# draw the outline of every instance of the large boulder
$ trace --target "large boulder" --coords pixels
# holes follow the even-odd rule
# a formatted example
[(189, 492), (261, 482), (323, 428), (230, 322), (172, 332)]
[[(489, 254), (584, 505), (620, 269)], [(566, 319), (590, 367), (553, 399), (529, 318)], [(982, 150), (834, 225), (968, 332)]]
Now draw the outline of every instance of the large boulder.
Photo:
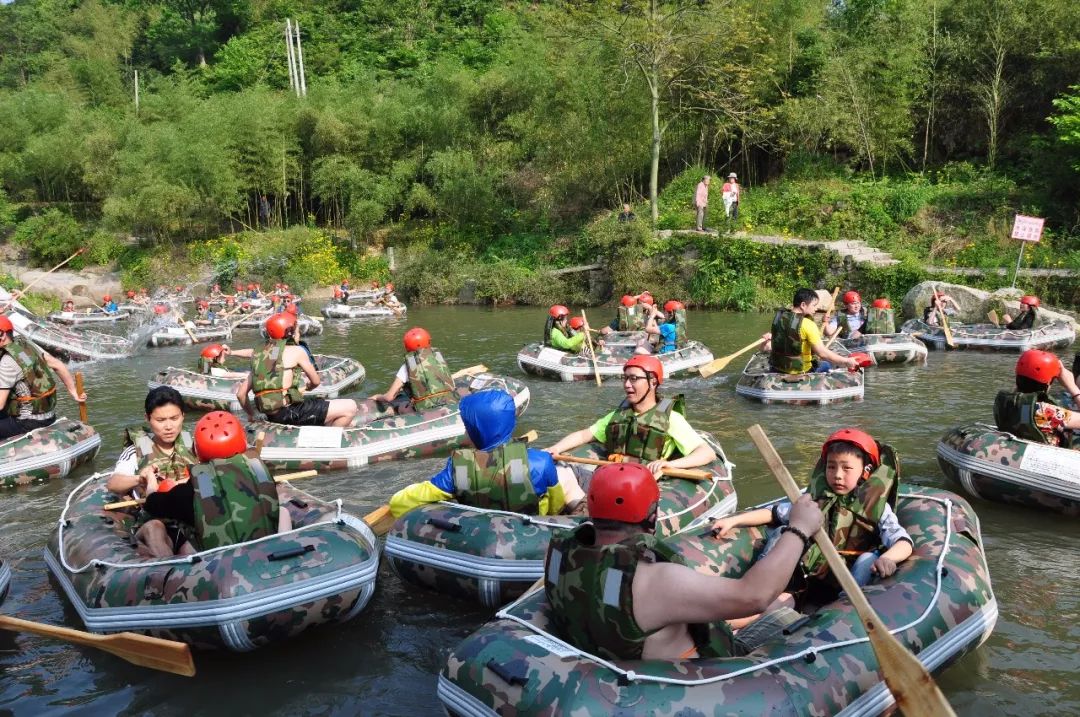
[(903, 315), (905, 319), (916, 318), (921, 319), (935, 289), (952, 297), (960, 307), (955, 319), (963, 323), (978, 323), (987, 321), (984, 307), (990, 295), (989, 292), (957, 284), (926, 281), (915, 285), (905, 296), (902, 303)]
[[(1014, 317), (1019, 314), (1019, 299), (1025, 293), (1021, 290), (1016, 288), (1001, 288), (991, 293), (985, 303), (983, 317), (991, 310), (995, 310), (1000, 318), (1006, 313)], [(1037, 315), (1036, 327), (1056, 321), (1065, 321), (1069, 323), (1075, 328), (1077, 324), (1075, 317), (1069, 314), (1053, 310), (1044, 305), (1039, 307)]]

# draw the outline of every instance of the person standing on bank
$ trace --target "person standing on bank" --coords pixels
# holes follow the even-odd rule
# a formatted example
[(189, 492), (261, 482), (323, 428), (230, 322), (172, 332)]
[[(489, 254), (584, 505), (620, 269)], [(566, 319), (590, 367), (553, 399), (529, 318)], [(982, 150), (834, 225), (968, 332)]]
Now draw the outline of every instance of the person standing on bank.
[(728, 175), (728, 177), (722, 188), (722, 197), (725, 208), (725, 213), (728, 219), (732, 221), (737, 221), (741, 188), (737, 181), (737, 174), (733, 172)]
[(696, 230), (703, 233), (708, 201), (709, 186), (711, 181), (710, 175), (704, 175), (701, 181), (697, 186), (695, 191), (694, 206), (696, 210)]

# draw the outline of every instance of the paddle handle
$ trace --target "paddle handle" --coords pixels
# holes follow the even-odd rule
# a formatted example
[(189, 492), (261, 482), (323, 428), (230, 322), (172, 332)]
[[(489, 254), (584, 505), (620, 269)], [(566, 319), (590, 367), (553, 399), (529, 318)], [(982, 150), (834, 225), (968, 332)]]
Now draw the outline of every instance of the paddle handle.
[[(318, 476), (318, 470), (306, 470), (297, 472), (279, 475), (274, 477), (273, 480), (278, 483), (303, 479)], [(122, 509), (139, 506), (145, 503), (145, 498), (131, 499), (104, 504), (103, 510), (109, 511)]]
[[(18, 290), (20, 296), (24, 296), (29, 290), (33, 286), (46, 276), (56, 271), (86, 251), (86, 248), (81, 248), (66, 259), (44, 273), (40, 275), (22, 288)], [(16, 299), (12, 298), (0, 308), (0, 312), (4, 311), (11, 306)]]
[(376, 537), (380, 537), (386, 534), (392, 527), (396, 520), (390, 510), (390, 506), (386, 503), (363, 517), (363, 520), (372, 530)]
[(582, 317), (585, 330), (585, 336), (586, 342), (589, 352), (595, 380), (597, 387), (601, 386), (602, 382), (599, 370), (595, 352), (590, 334), (590, 329), (584, 309), (582, 312)]
[(452, 378), (456, 380), (456, 379), (489, 371), (485, 364), (478, 364), (473, 366), (462, 369), (452, 374)]
[(991, 309), (987, 314), (987, 318), (996, 326), (1000, 326), (1000, 320), (996, 310)]
[[(74, 375), (76, 390), (79, 395), (84, 394), (84, 379), (82, 371), (77, 371)], [(85, 424), (88, 423), (88, 408), (85, 401), (78, 402), (80, 421)]]
[[(685, 469), (664, 467), (661, 472), (663, 476), (699, 481), (713, 480), (714, 476), (710, 472), (692, 469)], [(566, 454), (552, 454), (553, 460), (557, 461), (599, 466), (613, 464), (619, 462), (609, 460), (580, 457)]]
[[(938, 304), (936, 308), (944, 335), (945, 335), (946, 343), (949, 347), (955, 348), (955, 344), (949, 324), (943, 308), (943, 301), (942, 304)], [(936, 283), (933, 288), (934, 295), (934, 299), (936, 299), (939, 292)]]
[(55, 638), (74, 643), (93, 647), (97, 647), (107, 636), (88, 633), (69, 628), (30, 621), (10, 616), (0, 616), (0, 629), (33, 634), (41, 636)]

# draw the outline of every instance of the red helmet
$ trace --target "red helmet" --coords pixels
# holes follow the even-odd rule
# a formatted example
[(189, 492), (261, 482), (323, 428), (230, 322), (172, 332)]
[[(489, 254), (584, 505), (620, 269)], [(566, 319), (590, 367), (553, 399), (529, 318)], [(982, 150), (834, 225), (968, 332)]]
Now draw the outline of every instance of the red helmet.
[(0, 315), (0, 332), (11, 333), (14, 329), (13, 325), (9, 318), (5, 315)]
[(254, 290), (256, 288), (254, 283), (248, 283), (247, 288), (250, 292), (250, 290)]
[(1019, 358), (1015, 370), (1016, 375), (1025, 377), (1042, 384), (1049, 384), (1060, 372), (1060, 360), (1051, 352), (1033, 349), (1025, 351)]
[(201, 355), (203, 358), (212, 359), (218, 358), (221, 354), (223, 349), (221, 345), (215, 343), (207, 346), (202, 350)]
[(235, 304), (235, 297), (230, 295), (225, 297), (225, 301), (226, 305), (231, 305)]
[(168, 492), (172, 490), (178, 484), (173, 480), (168, 478), (164, 478), (159, 480), (157, 486), (157, 492), (162, 493)]
[(408, 330), (403, 337), (403, 343), (406, 352), (410, 352), (415, 351), (421, 348), (430, 348), (431, 344), (431, 335), (424, 329), (419, 327), (415, 327)]
[(177, 293), (181, 293), (184, 289), (184, 287), (180, 285), (175, 286), (175, 290)]
[(884, 298), (878, 298), (873, 301), (872, 307), (876, 309), (888, 309), (892, 308), (891, 303), (888, 299)]
[(584, 326), (584, 319), (579, 316), (575, 316), (570, 318), (569, 323), (569, 327), (575, 330), (581, 330)]
[(623, 369), (631, 367), (639, 367), (647, 374), (653, 374), (656, 378), (657, 386), (663, 383), (663, 366), (660, 360), (654, 356), (650, 355), (637, 354), (630, 358), (624, 365)]
[(851, 290), (844, 293), (842, 297), (843, 303), (848, 304), (857, 302), (861, 302), (861, 296), (857, 291)]
[(278, 295), (274, 294), (275, 295), (271, 295), (270, 300), (273, 305), (275, 305), (279, 303), (281, 299), (282, 298)]
[(136, 292), (132, 290), (128, 290), (126, 293), (127, 298), (131, 299), (136, 297)]
[(208, 309), (209, 307), (209, 302), (206, 300), (199, 300), (197, 304), (198, 308), (203, 308)]
[(839, 442), (846, 442), (854, 445), (864, 452), (869, 458), (874, 469), (880, 465), (880, 452), (877, 442), (868, 434), (863, 431), (852, 428), (844, 428), (838, 430), (828, 437), (822, 447), (822, 458), (826, 457), (830, 445)]
[(288, 313), (277, 313), (267, 319), (265, 323), (265, 328), (268, 336), (273, 339), (278, 340), (284, 339), (291, 334), (297, 322), (296, 316)]
[(340, 287), (335, 287), (334, 290), (333, 294), (334, 298), (341, 298), (344, 296), (344, 292), (342, 291)]
[(298, 316), (299, 310), (298, 305), (294, 303), (290, 303), (285, 307), (285, 312), (294, 316)]
[(626, 307), (630, 307), (634, 305), (636, 301), (634, 297), (629, 295), (623, 295), (620, 301), (621, 305)]
[(168, 307), (163, 304), (157, 304), (154, 308), (155, 314), (166, 314), (168, 311)]
[(552, 305), (549, 310), (549, 315), (555, 319), (566, 317), (569, 313), (567, 307), (562, 305)]
[(1038, 297), (1033, 295), (1023, 295), (1020, 300), (1020, 304), (1027, 305), (1033, 307), (1040, 307), (1040, 301)]
[(385, 287), (386, 291), (390, 291), (390, 292), (394, 291), (394, 284), (390, 282), (388, 282)]
[(242, 309), (249, 309), (252, 307), (251, 306), (250, 302), (246, 302), (246, 301), (241, 304)]
[(663, 308), (667, 312), (672, 312), (685, 309), (685, 307), (680, 301), (674, 300), (670, 300), (665, 303)]
[(626, 523), (641, 523), (648, 519), (655, 509), (659, 500), (659, 490), (657, 482), (650, 471), (644, 465), (636, 463), (614, 463), (601, 466), (593, 473), (587, 497), (589, 515), (593, 518), (618, 521)]
[(645, 304), (650, 305), (654, 305), (655, 302), (652, 296), (649, 292), (645, 292), (638, 296), (638, 301)]
[(247, 450), (247, 442), (243, 427), (238, 419), (233, 414), (223, 411), (214, 411), (203, 416), (197, 423), (194, 430), (194, 442), (196, 453), (201, 461), (208, 461), (223, 458), (230, 458)]
[(104, 302), (109, 302), (113, 299), (112, 298), (110, 294), (107, 294), (103, 295), (102, 300)]
[(235, 284), (236, 291), (240, 291), (244, 289), (244, 286), (242, 282), (237, 281)]

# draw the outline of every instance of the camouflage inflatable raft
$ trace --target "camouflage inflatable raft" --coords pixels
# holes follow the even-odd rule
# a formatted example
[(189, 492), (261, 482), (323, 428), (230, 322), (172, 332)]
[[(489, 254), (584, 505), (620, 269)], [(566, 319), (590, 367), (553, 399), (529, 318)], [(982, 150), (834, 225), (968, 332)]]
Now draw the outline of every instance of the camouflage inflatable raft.
[(322, 315), (327, 318), (342, 319), (393, 317), (402, 317), (407, 311), (407, 307), (403, 304), (393, 309), (383, 305), (364, 305), (333, 303), (329, 303), (321, 309)]
[[(314, 336), (322, 334), (324, 328), (323, 324), (319, 319), (302, 313), (298, 318), (298, 324), (300, 328), (300, 333), (302, 337)], [(264, 338), (268, 337), (265, 328), (265, 315), (258, 325), (261, 334)], [(245, 326), (241, 323), (241, 327)]]
[(186, 329), (182, 326), (173, 324), (156, 328), (150, 336), (149, 345), (154, 347), (167, 346), (190, 345), (194, 343), (201, 343), (226, 341), (231, 338), (231, 327), (226, 324), (215, 326), (198, 326)]
[(59, 418), (52, 424), (0, 442), (0, 485), (8, 487), (33, 483), (66, 476), (74, 469), (93, 460), (99, 449), (102, 439), (91, 426), (72, 419)]
[[(543, 574), (543, 563), (552, 530), (571, 527), (587, 518), (566, 516), (531, 516), (507, 511), (482, 509), (451, 502), (442, 502), (419, 507), (402, 516), (388, 535), (384, 550), (394, 571), (408, 582), (461, 598), (477, 601), (488, 607), (497, 607), (521, 595)], [(713, 474), (712, 481), (704, 482), (665, 478), (661, 482), (658, 528), (660, 534), (669, 536), (696, 529), (714, 518), (729, 514), (736, 509), (737, 499), (731, 473), (735, 465), (728, 462), (719, 444), (710, 434), (701, 433), (717, 454), (717, 461), (703, 468)], [(558, 464), (560, 470), (572, 470), (586, 491), (593, 467), (580, 464)], [(571, 452), (576, 455), (594, 458), (607, 457), (599, 444), (589, 444)]]
[[(593, 363), (585, 353), (575, 354), (564, 351), (536, 342), (524, 346), (517, 355), (518, 366), (527, 374), (556, 379), (567, 382), (593, 380), (594, 374)], [(655, 355), (663, 364), (666, 377), (683, 375), (714, 360), (711, 351), (700, 342), (690, 341), (686, 346), (673, 352)], [(596, 354), (596, 368), (602, 379), (622, 375), (622, 366), (634, 355), (632, 344), (611, 346)]]
[(246, 651), (295, 636), (313, 626), (350, 620), (362, 611), (374, 591), (379, 558), (375, 536), (363, 521), (343, 511), (340, 501), (324, 502), (288, 484), (281, 484), (282, 508), (290, 511), (294, 529), (285, 533), (169, 559), (141, 558), (135, 553), (130, 536), (137, 516), (121, 511), (103, 511), (103, 506), (117, 498), (105, 490), (106, 473), (85, 479), (68, 497), (58, 525), (44, 552), (44, 560), (89, 631), (102, 633), (134, 631), (186, 642), (196, 647)]
[(868, 354), (873, 360), (876, 365), (912, 363), (923, 363), (927, 360), (928, 351), (927, 347), (919, 338), (907, 333), (897, 333), (895, 334), (864, 334), (857, 338), (839, 340), (839, 344), (851, 352), (859, 352)]
[[(956, 349), (1022, 352), (1032, 348), (1049, 350), (1067, 347), (1075, 341), (1075, 328), (1067, 321), (1054, 321), (1029, 330), (1014, 330), (989, 324), (969, 324), (949, 323)], [(914, 319), (904, 322), (901, 332), (916, 335), (930, 348), (946, 349), (946, 341), (942, 327), (929, 325), (920, 320)]]
[(864, 393), (864, 374), (862, 370), (852, 371), (842, 368), (833, 369), (827, 373), (788, 374), (770, 371), (769, 354), (758, 352), (753, 355), (744, 370), (736, 386), (736, 394), (765, 403), (783, 403), (795, 405), (824, 404), (846, 400), (862, 400)]
[[(670, 661), (606, 661), (578, 650), (555, 635), (544, 590), (535, 590), (499, 612), (495, 619), (454, 647), (438, 680), (438, 695), (449, 714), (476, 717), (500, 714), (529, 715), (789, 715), (876, 715), (890, 712), (894, 701), (877, 669), (874, 654), (854, 609), (845, 598), (827, 604), (740, 657)], [(866, 596), (884, 622), (932, 671), (940, 670), (980, 644), (991, 634), (999, 612), (983, 553), (977, 515), (963, 499), (944, 491), (922, 487), (900, 495), (897, 515), (916, 543), (912, 557), (900, 564), (894, 575), (866, 588)], [(669, 541), (690, 565), (704, 572), (736, 576), (744, 573), (764, 544), (762, 531), (744, 528), (728, 541), (689, 532)]]
[[(220, 372), (226, 375), (209, 375), (183, 368), (168, 367), (154, 376), (147, 384), (150, 389), (166, 384), (176, 389), (183, 397), (185, 409), (200, 411), (222, 410), (238, 413), (242, 410), (235, 391), (243, 377), (227, 374), (240, 372)], [(335, 398), (365, 381), (365, 368), (352, 358), (314, 354), (314, 363), (321, 380), (320, 386), (308, 391), (306, 395), (323, 398)]]
[(99, 309), (90, 311), (82, 312), (70, 312), (60, 311), (51, 313), (47, 317), (49, 321), (60, 324), (77, 326), (101, 324), (112, 324), (131, 317), (131, 311), (120, 309), (113, 313), (108, 313)]
[[(292, 426), (273, 423), (264, 420), (251, 422), (247, 427), (251, 444), (259, 432), (264, 432), (264, 447), (261, 454), (263, 460), (276, 467), (299, 470), (311, 469), (338, 470), (360, 467), (369, 463), (409, 458), (445, 455), (452, 449), (465, 445), (467, 438), (456, 404), (419, 412), (410, 411), (397, 415), (391, 405), (369, 399), (357, 400), (361, 410), (352, 427)], [(484, 372), (455, 379), (457, 395), (461, 397), (477, 391), (501, 389), (513, 396), (518, 415), (526, 409), (530, 399), (529, 390), (521, 381)]]
[(33, 342), (40, 348), (65, 360), (74, 361), (84, 361), (127, 358), (133, 355), (134, 347), (131, 341), (123, 337), (84, 329), (78, 331), (55, 325), (47, 325), (39, 323), (17, 311), (8, 315), (17, 333)]
[(1080, 452), (1072, 449), (1040, 444), (1025, 440), (986, 424), (974, 423), (952, 429), (937, 444), (938, 462), (945, 475), (972, 495), (989, 500), (1057, 512), (1069, 516), (1080, 516)]

